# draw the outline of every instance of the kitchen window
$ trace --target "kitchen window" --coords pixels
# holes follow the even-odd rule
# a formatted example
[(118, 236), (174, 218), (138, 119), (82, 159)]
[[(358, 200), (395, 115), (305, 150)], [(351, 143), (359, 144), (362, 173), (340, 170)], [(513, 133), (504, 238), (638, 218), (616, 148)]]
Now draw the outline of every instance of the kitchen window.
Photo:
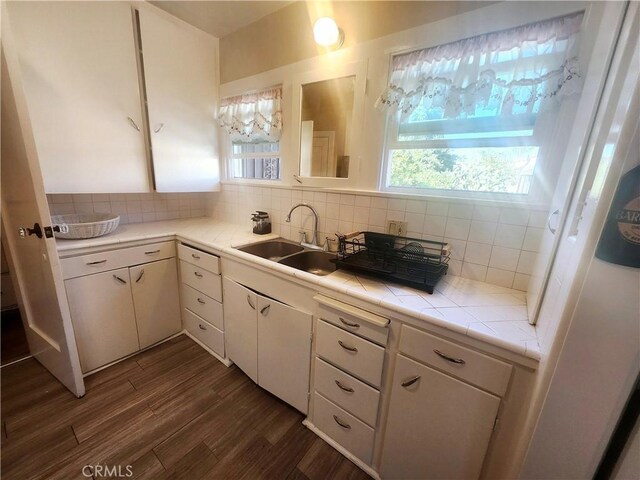
[(517, 195), (527, 199), (536, 188), (535, 183), (547, 181), (550, 146), (559, 105), (564, 98), (580, 91), (581, 80), (577, 56), (578, 34), (583, 14), (572, 15), (458, 41), (393, 57), (389, 86), (378, 100), (377, 107), (389, 112), (383, 176), (383, 188), (390, 191), (452, 195), (472, 197), (487, 196), (512, 198)]
[(228, 179), (238, 179), (281, 180), (280, 140), (282, 129), (282, 112), (281, 108), (282, 88), (276, 87), (254, 93), (249, 93), (221, 100), (218, 118), (219, 126), (229, 135)]

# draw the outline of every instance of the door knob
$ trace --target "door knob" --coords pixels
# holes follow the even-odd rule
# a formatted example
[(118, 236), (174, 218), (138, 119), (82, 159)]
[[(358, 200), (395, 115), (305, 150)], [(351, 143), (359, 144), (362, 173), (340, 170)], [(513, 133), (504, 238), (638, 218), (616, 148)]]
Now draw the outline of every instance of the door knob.
[(19, 235), (21, 238), (25, 238), (28, 236), (34, 235), (35, 234), (38, 238), (42, 238), (43, 234), (42, 227), (38, 224), (40, 223), (35, 223), (33, 227), (34, 228), (24, 227), (20, 227), (19, 230)]

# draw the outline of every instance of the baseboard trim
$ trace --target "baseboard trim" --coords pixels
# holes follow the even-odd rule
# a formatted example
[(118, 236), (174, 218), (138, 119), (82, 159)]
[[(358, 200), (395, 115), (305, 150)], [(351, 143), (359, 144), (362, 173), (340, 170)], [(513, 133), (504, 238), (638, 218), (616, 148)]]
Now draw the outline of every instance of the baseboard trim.
[(183, 333), (187, 335), (191, 339), (198, 344), (218, 360), (226, 366), (229, 367), (233, 365), (233, 362), (230, 360), (222, 357), (207, 346), (187, 331), (183, 329)]

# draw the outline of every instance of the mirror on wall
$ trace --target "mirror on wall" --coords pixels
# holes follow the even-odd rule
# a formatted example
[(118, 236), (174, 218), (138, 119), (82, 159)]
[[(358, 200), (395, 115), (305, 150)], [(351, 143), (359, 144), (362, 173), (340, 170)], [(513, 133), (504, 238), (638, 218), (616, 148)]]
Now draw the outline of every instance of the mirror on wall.
[(341, 77), (301, 85), (300, 140), (300, 177), (321, 177), (348, 178), (353, 125), (354, 98), (356, 82), (356, 75)]

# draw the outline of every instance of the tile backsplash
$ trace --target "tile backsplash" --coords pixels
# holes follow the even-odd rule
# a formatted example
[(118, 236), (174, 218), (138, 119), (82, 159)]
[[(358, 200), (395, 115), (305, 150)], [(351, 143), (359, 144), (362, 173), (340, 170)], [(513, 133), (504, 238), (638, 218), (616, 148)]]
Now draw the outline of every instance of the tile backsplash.
[(331, 249), (336, 250), (335, 232), (346, 233), (365, 230), (383, 232), (389, 219), (407, 222), (409, 237), (448, 242), (451, 246), (450, 274), (516, 289), (526, 291), (536, 261), (548, 211), (517, 207), (503, 207), (479, 205), (466, 201), (451, 201), (434, 199), (420, 200), (380, 195), (372, 196), (365, 193), (335, 193), (318, 190), (264, 187), (224, 184), (221, 192), (213, 193), (75, 194), (47, 194), (51, 214), (109, 212), (120, 214), (122, 224), (208, 216), (224, 221), (251, 226), (251, 213), (257, 210), (267, 211), (272, 219), (273, 233), (298, 242), (302, 229), (310, 241), (313, 225), (313, 218), (307, 209), (298, 209), (292, 214), (290, 224), (284, 220), (292, 205), (303, 202), (311, 204), (319, 213), (319, 243), (323, 243), (326, 237), (332, 238)]
[(51, 214), (90, 213), (114, 213), (120, 215), (120, 223), (125, 224), (198, 217), (211, 216), (215, 193), (137, 193), (135, 194), (48, 194), (47, 197)]
[(477, 205), (471, 202), (438, 200), (419, 200), (382, 196), (370, 196), (365, 193), (334, 193), (308, 190), (231, 185), (225, 184), (221, 192), (214, 198), (213, 217), (219, 220), (250, 225), (250, 214), (256, 210), (268, 211), (271, 217), (274, 233), (296, 241), (300, 238), (299, 230), (304, 230), (310, 240), (314, 220), (307, 209), (298, 209), (292, 214), (290, 224), (284, 221), (292, 205), (303, 202), (311, 204), (319, 214), (319, 243), (324, 243), (326, 236), (335, 239), (334, 232), (346, 233), (365, 230), (383, 232), (388, 220), (407, 221), (409, 237), (448, 242), (451, 246), (450, 274), (526, 291), (537, 256), (547, 212), (518, 207), (513, 208)]

